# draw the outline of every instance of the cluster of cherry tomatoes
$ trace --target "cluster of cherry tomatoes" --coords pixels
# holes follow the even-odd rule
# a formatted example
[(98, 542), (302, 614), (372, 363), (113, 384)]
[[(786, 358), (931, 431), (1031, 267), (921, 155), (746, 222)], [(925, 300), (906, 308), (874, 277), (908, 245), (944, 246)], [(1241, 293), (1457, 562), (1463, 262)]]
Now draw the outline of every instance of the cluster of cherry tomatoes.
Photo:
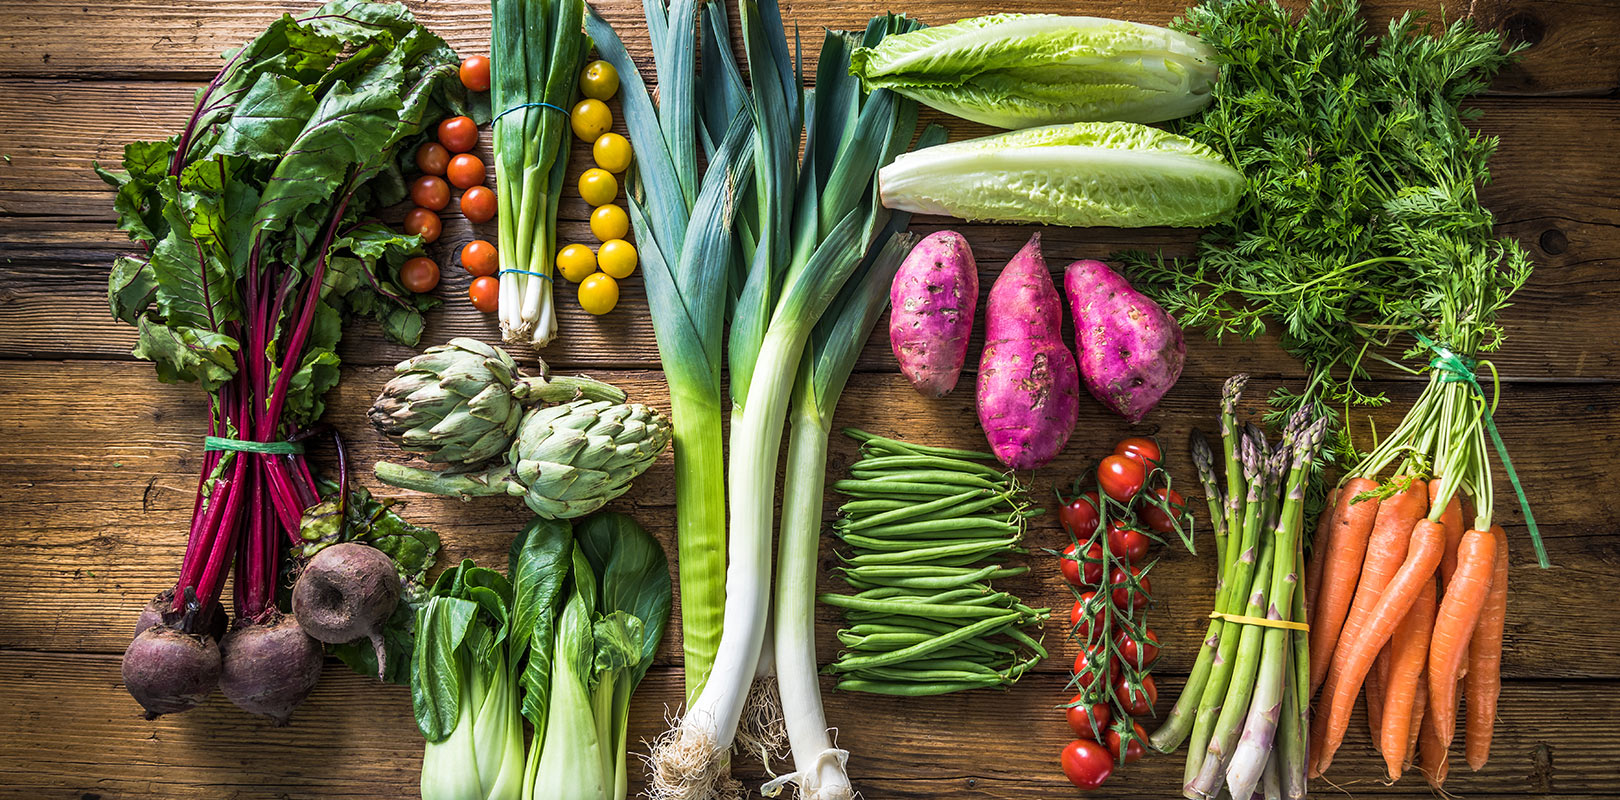
[(580, 77), (580, 91), (584, 96), (570, 112), (571, 128), (576, 137), (591, 144), (595, 166), (584, 171), (577, 182), (580, 196), (594, 208), (589, 217), (589, 229), (600, 244), (595, 251), (584, 243), (571, 243), (562, 248), (555, 259), (558, 272), (566, 279), (577, 284), (579, 304), (586, 312), (598, 315), (607, 313), (615, 307), (619, 296), (617, 281), (628, 277), (636, 268), (638, 257), (635, 247), (627, 241), (630, 225), (627, 212), (615, 202), (619, 191), (619, 175), (629, 168), (632, 157), (630, 143), (621, 135), (610, 131), (614, 116), (606, 103), (619, 91), (619, 77), (614, 67), (606, 61), (597, 60), (587, 66)]
[(1145, 610), (1151, 601), (1150, 552), (1168, 534), (1182, 535), (1188, 521), (1182, 496), (1171, 488), (1160, 464), (1163, 452), (1153, 439), (1134, 437), (1123, 440), (1099, 463), (1095, 476), (1096, 489), (1061, 497), (1058, 519), (1072, 541), (1060, 554), (1060, 567), (1076, 598), (1069, 615), (1070, 637), (1080, 645), (1070, 685), (1078, 690), (1064, 707), (1069, 726), (1077, 738), (1064, 747), (1059, 761), (1067, 778), (1080, 789), (1095, 789), (1107, 781), (1117, 766), (1133, 763), (1145, 754), (1147, 733), (1135, 719), (1151, 715), (1158, 696), (1150, 670), (1159, 653), (1159, 638), (1145, 622)]
[[(458, 209), (467, 220), (477, 225), (492, 220), (497, 213), (495, 193), (485, 185), (487, 172), (484, 162), (471, 152), (479, 141), (479, 128), (472, 118), (460, 115), (443, 120), (438, 126), (436, 140), (425, 141), (415, 153), (415, 165), (422, 174), (410, 184), (410, 196), (415, 207), (404, 216), (404, 231), (421, 237), (425, 245), (439, 240), (444, 227), (439, 213), (449, 206), (452, 186), (462, 190)], [(498, 254), (494, 245), (482, 238), (464, 245), (459, 256), (463, 267), (474, 277), (468, 295), (473, 307), (490, 314), (498, 309)], [(440, 281), (439, 265), (429, 257), (407, 259), (400, 272), (400, 283), (411, 292), (430, 292)], [(488, 58), (477, 56), (464, 59), (459, 70), (462, 83), (471, 91), (488, 91), (490, 83)]]

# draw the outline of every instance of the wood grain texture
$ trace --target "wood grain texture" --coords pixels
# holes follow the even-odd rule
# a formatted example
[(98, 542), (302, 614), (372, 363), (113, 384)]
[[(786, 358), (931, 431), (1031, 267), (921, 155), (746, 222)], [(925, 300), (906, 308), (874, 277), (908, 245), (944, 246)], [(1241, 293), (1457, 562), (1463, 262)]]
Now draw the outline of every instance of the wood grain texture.
[[(11, 23), (0, 28), (0, 77), (83, 77), (88, 76), (176, 77), (206, 80), (219, 68), (219, 54), (253, 35), (278, 15), (310, 8), (314, 3), (283, 0), (179, 0), (123, 0), (92, 4), (67, 0), (6, 0), (0, 3), (0, 16)], [(1483, 26), (1503, 31), (1510, 42), (1527, 45), (1521, 62), (1500, 76), (1493, 91), (1521, 95), (1605, 95), (1620, 88), (1620, 18), (1614, 0), (1363, 0), (1364, 15), (1375, 30), (1410, 8), (1447, 21), (1470, 15)], [(408, 0), (407, 5), (459, 50), (471, 54), (487, 52), (488, 3)], [(994, 11), (1084, 14), (1125, 18), (1166, 25), (1186, 7), (1182, 0), (1103, 0), (1056, 7), (1040, 0), (1009, 0), (993, 7)], [(863, 0), (824, 0), (783, 3), (784, 17), (804, 31), (855, 27), (881, 8)], [(591, 4), (615, 25), (635, 57), (648, 58), (648, 43), (640, 28), (641, 8), (634, 0), (596, 0)], [(966, 0), (949, 0), (896, 9), (935, 25), (993, 10)], [(1289, 8), (1304, 8), (1306, 0), (1285, 0)]]

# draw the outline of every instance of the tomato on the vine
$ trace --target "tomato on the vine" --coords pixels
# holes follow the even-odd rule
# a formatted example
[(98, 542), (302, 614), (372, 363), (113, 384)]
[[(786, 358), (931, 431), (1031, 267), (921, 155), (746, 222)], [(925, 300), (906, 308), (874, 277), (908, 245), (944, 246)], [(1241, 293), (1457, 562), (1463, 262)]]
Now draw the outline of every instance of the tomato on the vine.
[(1114, 556), (1131, 564), (1138, 564), (1145, 558), (1152, 543), (1151, 539), (1141, 531), (1133, 529), (1123, 522), (1117, 520), (1110, 523), (1107, 535), (1109, 552)]
[(1122, 662), (1139, 670), (1145, 669), (1155, 662), (1159, 654), (1159, 638), (1150, 628), (1144, 628), (1139, 642), (1129, 631), (1121, 630), (1115, 635), (1115, 642)]
[(457, 116), (444, 119), (437, 128), (437, 139), (450, 153), (464, 153), (473, 149), (478, 142), (479, 134), (477, 124), (468, 116)]
[[(1173, 516), (1179, 516), (1181, 511), (1185, 506), (1185, 501), (1181, 494), (1171, 489), (1161, 487), (1150, 490), (1154, 499), (1144, 502), (1140, 514), (1141, 520), (1155, 531), (1164, 534), (1174, 533), (1176, 526)], [(1172, 513), (1167, 513), (1155, 503), (1162, 503), (1170, 509)]]
[(1105, 684), (1111, 684), (1117, 680), (1117, 670), (1106, 643), (1098, 641), (1077, 654), (1073, 667), (1076, 678), (1076, 685), (1083, 691), (1091, 689), (1098, 682), (1099, 676)]
[(1096, 599), (1097, 591), (1087, 591), (1081, 593), (1070, 609), (1070, 629), (1075, 639), (1083, 643), (1091, 639), (1091, 632), (1100, 614), (1104, 612)]
[(1122, 503), (1129, 503), (1143, 488), (1147, 472), (1140, 459), (1114, 454), (1102, 459), (1098, 467), (1098, 475), (1101, 487), (1110, 498)]
[(1100, 501), (1096, 491), (1088, 491), (1066, 501), (1059, 507), (1058, 518), (1062, 527), (1072, 535), (1081, 540), (1087, 539), (1095, 532), (1100, 520)]
[(1114, 452), (1119, 455), (1136, 460), (1147, 469), (1151, 469), (1162, 461), (1162, 450), (1154, 439), (1143, 437), (1130, 437), (1120, 441), (1117, 445)]
[[(1123, 763), (1128, 764), (1134, 763), (1142, 758), (1145, 752), (1143, 744), (1146, 740), (1146, 734), (1141, 724), (1132, 722), (1133, 735), (1130, 742), (1124, 745), (1125, 753)], [(1115, 763), (1119, 763), (1121, 746), (1123, 737), (1117, 729), (1110, 728), (1106, 734), (1107, 746)]]
[(1129, 685), (1124, 674), (1113, 679), (1112, 684), (1115, 696), (1124, 711), (1132, 717), (1150, 715), (1157, 699), (1156, 687), (1152, 675), (1142, 675), (1140, 681), (1140, 688), (1134, 688)]
[(1111, 706), (1106, 702), (1087, 704), (1083, 693), (1074, 695), (1069, 701), (1071, 705), (1065, 709), (1067, 722), (1075, 735), (1082, 739), (1097, 741), (1099, 731), (1106, 731), (1112, 719)]
[(1083, 556), (1078, 552), (1076, 544), (1070, 543), (1062, 552), (1060, 559), (1060, 568), (1066, 581), (1075, 587), (1100, 586), (1103, 576), (1103, 551), (1099, 544), (1093, 543), (1087, 547)]
[(1151, 582), (1147, 576), (1142, 575), (1139, 567), (1131, 566), (1125, 569), (1115, 567), (1110, 574), (1109, 582), (1112, 587), (1111, 597), (1115, 606), (1122, 610), (1127, 608), (1140, 609), (1146, 606), (1151, 596)]
[(1111, 777), (1114, 765), (1107, 751), (1097, 742), (1086, 740), (1074, 740), (1064, 747), (1060, 759), (1062, 770), (1071, 783), (1082, 790), (1088, 790), (1100, 787)]

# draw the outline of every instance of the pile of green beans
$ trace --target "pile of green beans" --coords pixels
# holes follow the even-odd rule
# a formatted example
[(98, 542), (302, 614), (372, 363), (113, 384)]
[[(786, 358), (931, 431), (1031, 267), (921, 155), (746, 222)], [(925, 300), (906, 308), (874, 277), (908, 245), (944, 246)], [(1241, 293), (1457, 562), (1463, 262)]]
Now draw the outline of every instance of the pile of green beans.
[(1026, 490), (1009, 475), (994, 468), (991, 454), (917, 445), (847, 428), (844, 433), (861, 442), (862, 456), (851, 468), (850, 478), (836, 482), (833, 489), (852, 498), (841, 506), (835, 533), (849, 548), (840, 571), (855, 593), (821, 595), (821, 602), (844, 609), (849, 626), (837, 633), (844, 650), (825, 671), (839, 676), (838, 689), (904, 696), (935, 695), (970, 689), (1010, 685), (1048, 654), (1036, 635), (1051, 610), (1030, 608), (1014, 595), (993, 588), (992, 581), (1026, 574), (1030, 568), (996, 563), (1008, 555), (1028, 552), (1020, 546), (1028, 518), (1041, 512), (1028, 503)]

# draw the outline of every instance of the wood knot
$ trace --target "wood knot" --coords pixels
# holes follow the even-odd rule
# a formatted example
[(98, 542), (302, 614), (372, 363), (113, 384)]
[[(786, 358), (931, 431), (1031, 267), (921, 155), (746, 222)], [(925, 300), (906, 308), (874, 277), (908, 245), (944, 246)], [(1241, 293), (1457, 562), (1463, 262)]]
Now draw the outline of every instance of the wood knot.
[(1532, 768), (1529, 778), (1532, 791), (1539, 793), (1546, 793), (1552, 790), (1553, 757), (1551, 749), (1546, 743), (1538, 743), (1532, 751)]
[(1541, 249), (1549, 255), (1560, 255), (1567, 251), (1569, 243), (1566, 234), (1557, 228), (1550, 228), (1541, 234), (1538, 241)]
[(1528, 12), (1521, 11), (1506, 18), (1502, 24), (1502, 28), (1510, 44), (1523, 44), (1527, 46), (1533, 46), (1540, 43), (1544, 39), (1546, 31), (1546, 26), (1538, 17)]

